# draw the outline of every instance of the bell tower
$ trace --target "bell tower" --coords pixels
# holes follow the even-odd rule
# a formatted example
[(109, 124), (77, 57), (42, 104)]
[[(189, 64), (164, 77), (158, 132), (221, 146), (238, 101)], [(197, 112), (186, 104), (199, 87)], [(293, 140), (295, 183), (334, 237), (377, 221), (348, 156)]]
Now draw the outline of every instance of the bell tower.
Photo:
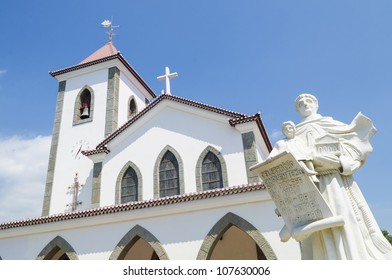
[[(58, 91), (54, 122), (42, 213), (42, 216), (52, 214), (97, 207), (100, 194), (94, 187), (94, 182), (100, 179), (100, 172), (103, 163), (98, 160), (93, 162), (82, 155), (81, 151), (92, 149), (120, 126), (137, 113), (135, 110), (142, 110), (156, 95), (112, 44), (111, 35), (109, 42), (76, 65), (50, 73), (58, 82)], [(75, 201), (75, 178), (78, 178), (78, 201)]]

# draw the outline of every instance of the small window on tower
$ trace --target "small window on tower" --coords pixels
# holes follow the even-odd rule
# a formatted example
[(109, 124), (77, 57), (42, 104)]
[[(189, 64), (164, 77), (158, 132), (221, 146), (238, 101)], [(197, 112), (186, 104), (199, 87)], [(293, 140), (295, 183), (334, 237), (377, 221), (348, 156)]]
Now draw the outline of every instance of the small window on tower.
[(86, 89), (81, 93), (80, 97), (80, 101), (81, 105), (80, 110), (80, 119), (86, 119), (90, 117), (91, 98), (91, 94), (89, 90), (87, 89)]
[(128, 117), (129, 119), (136, 115), (137, 113), (137, 108), (135, 100), (132, 96), (129, 103), (129, 112)]

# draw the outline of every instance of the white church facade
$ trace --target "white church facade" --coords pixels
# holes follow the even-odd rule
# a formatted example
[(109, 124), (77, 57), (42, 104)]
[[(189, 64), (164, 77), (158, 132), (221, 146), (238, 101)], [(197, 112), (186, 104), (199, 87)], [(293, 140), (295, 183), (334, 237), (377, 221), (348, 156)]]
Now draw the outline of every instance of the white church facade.
[[(284, 222), (274, 214), (275, 206), (260, 179), (248, 168), (265, 160), (272, 148), (259, 113), (251, 116), (172, 95), (169, 87), (159, 97), (154, 93), (110, 41), (77, 65), (49, 73), (59, 82), (55, 117), (42, 212), (42, 217), (0, 224), (0, 258), (5, 259), (166, 259), (174, 260), (239, 259), (300, 259), (299, 245), (294, 240), (283, 244), (278, 236)], [(172, 75), (167, 71), (163, 78), (169, 79)]]

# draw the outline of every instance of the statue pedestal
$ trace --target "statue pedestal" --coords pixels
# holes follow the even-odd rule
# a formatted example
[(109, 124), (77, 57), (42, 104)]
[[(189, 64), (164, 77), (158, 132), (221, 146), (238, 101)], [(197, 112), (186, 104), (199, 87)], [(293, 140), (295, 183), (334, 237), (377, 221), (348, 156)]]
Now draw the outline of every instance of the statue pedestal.
[(344, 222), (343, 218), (335, 215), (321, 194), (309, 175), (305, 173), (301, 166), (291, 153), (283, 152), (275, 157), (264, 162), (251, 167), (251, 170), (256, 172), (263, 181), (285, 223), (285, 225), (280, 233), (280, 237), (283, 242), (287, 241), (291, 237), (298, 241), (304, 240), (314, 232), (333, 227), (343, 226)]

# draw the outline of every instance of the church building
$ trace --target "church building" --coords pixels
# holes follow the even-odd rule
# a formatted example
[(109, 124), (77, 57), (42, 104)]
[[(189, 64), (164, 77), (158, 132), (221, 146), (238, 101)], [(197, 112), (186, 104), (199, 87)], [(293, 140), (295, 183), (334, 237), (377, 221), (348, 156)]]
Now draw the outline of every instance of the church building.
[(250, 167), (265, 160), (268, 156), (272, 147), (259, 112), (251, 116), (176, 96), (170, 93), (170, 79), (177, 75), (166, 68), (166, 74), (158, 78), (166, 80), (166, 90), (159, 95), (152, 90), (110, 41), (77, 65), (49, 73), (58, 81), (57, 99), (45, 190), (41, 217), (0, 224), (0, 258), (4, 260), (33, 259), (107, 260), (124, 259), (142, 260), (153, 259), (167, 260), (248, 259), (259, 260), (300, 259), (299, 244), (293, 240), (283, 244), (278, 236), (284, 222), (274, 212), (275, 206), (263, 184)]

